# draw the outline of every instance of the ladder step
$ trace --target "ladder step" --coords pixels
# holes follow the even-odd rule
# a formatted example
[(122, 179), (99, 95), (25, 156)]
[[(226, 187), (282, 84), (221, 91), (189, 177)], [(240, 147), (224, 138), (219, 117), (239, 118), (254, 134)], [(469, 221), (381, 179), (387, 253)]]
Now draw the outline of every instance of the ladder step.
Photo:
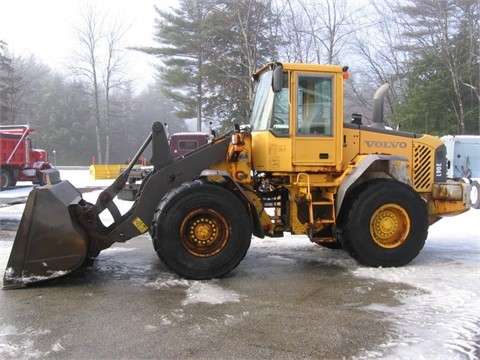
[(292, 185), (303, 187), (308, 187), (309, 185), (312, 186), (325, 188), (326, 187), (338, 187), (338, 184), (334, 182), (323, 182), (319, 183), (311, 182), (309, 183), (305, 181), (300, 181), (298, 182), (293, 182)]
[(312, 205), (333, 205), (333, 203), (329, 201), (314, 201), (313, 200)]
[(322, 220), (318, 220), (315, 222), (324, 223), (335, 223), (335, 221), (331, 219), (320, 219)]

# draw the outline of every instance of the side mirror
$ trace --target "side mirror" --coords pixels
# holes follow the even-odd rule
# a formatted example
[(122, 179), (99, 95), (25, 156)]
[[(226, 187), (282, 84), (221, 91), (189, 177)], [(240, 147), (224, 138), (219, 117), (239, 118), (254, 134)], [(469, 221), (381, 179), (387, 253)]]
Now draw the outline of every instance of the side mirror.
[(283, 87), (283, 66), (279, 63), (275, 68), (273, 72), (272, 85), (272, 89), (274, 93), (277, 93), (281, 91)]

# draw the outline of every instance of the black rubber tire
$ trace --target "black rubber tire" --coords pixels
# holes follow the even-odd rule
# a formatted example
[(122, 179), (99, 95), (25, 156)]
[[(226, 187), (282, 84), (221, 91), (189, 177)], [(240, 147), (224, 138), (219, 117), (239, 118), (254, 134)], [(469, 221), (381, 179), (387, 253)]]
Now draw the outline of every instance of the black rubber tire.
[(428, 233), (428, 214), (426, 202), (409, 186), (397, 181), (381, 179), (367, 182), (362, 184), (350, 194), (344, 208), (342, 205), (342, 213), (339, 219), (339, 230), (338, 235), (344, 249), (355, 259), (363, 265), (377, 267), (392, 267), (406, 265), (414, 259), (424, 246)]
[(172, 270), (185, 278), (201, 280), (214, 278), (223, 276), (233, 270), (245, 256), (249, 248), (252, 235), (252, 227), (250, 218), (245, 206), (231, 191), (218, 185), (197, 180), (192, 182), (186, 183), (171, 191), (164, 197), (157, 209), (152, 226), (152, 236), (156, 252), (162, 261)]
[(0, 191), (2, 191), (8, 189), (12, 184), (12, 178), (10, 172), (6, 169), (1, 169), (0, 172)]
[(478, 183), (479, 182), (475, 180), (471, 182), (471, 197), (470, 195), (471, 203), (471, 207), (474, 209), (479, 209), (480, 207), (480, 184)]
[(34, 182), (32, 183), (36, 184), (35, 183), (39, 185), (39, 186), (43, 186), (46, 185), (46, 176), (41, 171), (37, 171), (36, 174), (36, 178), (38, 179)]

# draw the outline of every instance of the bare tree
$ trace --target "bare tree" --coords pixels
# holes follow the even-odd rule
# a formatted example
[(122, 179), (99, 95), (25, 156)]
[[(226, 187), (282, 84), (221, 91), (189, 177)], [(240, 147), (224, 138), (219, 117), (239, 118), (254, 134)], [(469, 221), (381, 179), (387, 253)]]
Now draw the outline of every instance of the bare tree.
[[(128, 28), (121, 20), (108, 23), (109, 18), (100, 10), (93, 6), (88, 5), (80, 11), (82, 21), (75, 31), (79, 46), (72, 52), (77, 65), (72, 67), (73, 73), (80, 78), (85, 79), (90, 86), (93, 103), (92, 114), (95, 125), (98, 163), (108, 163), (110, 158), (111, 104), (111, 92), (129, 81), (124, 80), (122, 69), (124, 50), (122, 46), (122, 40)], [(105, 119), (105, 157), (103, 157), (102, 146), (102, 119)], [(104, 105), (104, 111), (101, 110)]]
[(97, 150), (97, 160), (99, 164), (103, 163), (101, 140), (101, 115), (100, 102), (101, 90), (100, 83), (101, 79), (100, 70), (100, 43), (102, 39), (103, 27), (104, 18), (99, 17), (92, 6), (89, 6), (80, 12), (81, 18), (81, 24), (75, 29), (74, 29), (79, 46), (73, 51), (73, 56), (77, 65), (72, 68), (73, 73), (77, 76), (86, 80), (90, 84), (91, 90), (90, 96), (93, 98), (93, 109), (92, 109), (95, 127)]
[(349, 42), (351, 35), (357, 31), (356, 26), (359, 13), (347, 0), (282, 0), (277, 3), (279, 13), (281, 14), (283, 30), (283, 37), (287, 40), (285, 44), (285, 54), (289, 60), (308, 63), (312, 62), (330, 64), (340, 61), (340, 56)]
[(305, 23), (305, 15), (297, 10), (297, 0), (281, 0), (277, 2), (277, 15), (280, 20), (280, 33), (283, 38), (281, 56), (287, 61), (304, 63), (308, 63), (311, 46), (311, 39), (307, 37), (303, 36), (304, 30), (307, 26)]
[(387, 2), (379, 2), (371, 0), (369, 5), (364, 9), (362, 18), (357, 25), (357, 31), (352, 37), (351, 56), (358, 60), (356, 64), (355, 75), (349, 83), (349, 92), (353, 95), (349, 98), (365, 113), (369, 113), (371, 109), (371, 99), (375, 90), (384, 83), (390, 83), (390, 90), (387, 99), (389, 105), (387, 115), (394, 113), (393, 104), (403, 97), (405, 89), (403, 79), (408, 69), (408, 54), (402, 48), (402, 35), (404, 27), (400, 26), (394, 4)]
[(108, 164), (110, 160), (111, 138), (111, 95), (112, 91), (126, 86), (130, 81), (125, 79), (123, 71), (124, 58), (125, 52), (121, 48), (122, 39), (125, 35), (129, 27), (125, 26), (123, 21), (117, 21), (110, 26), (106, 34), (107, 54), (103, 80), (105, 92), (105, 116), (106, 138), (105, 161)]

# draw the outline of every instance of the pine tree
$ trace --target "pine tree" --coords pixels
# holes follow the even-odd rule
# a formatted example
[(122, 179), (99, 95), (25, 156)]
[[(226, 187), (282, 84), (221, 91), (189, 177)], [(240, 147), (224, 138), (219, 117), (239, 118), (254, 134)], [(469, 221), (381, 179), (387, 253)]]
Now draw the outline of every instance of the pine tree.
[(170, 11), (155, 10), (159, 16), (155, 38), (160, 46), (156, 47), (137, 49), (160, 58), (163, 64), (158, 67), (159, 81), (166, 96), (174, 102), (177, 116), (182, 119), (197, 118), (197, 131), (201, 130), (203, 124), (212, 122), (216, 125), (223, 125), (228, 128), (232, 122), (248, 123), (249, 101), (251, 97), (250, 80), (251, 73), (268, 59), (275, 57), (275, 47), (276, 37), (272, 35), (270, 0), (180, 0), (178, 8), (171, 8)]
[(10, 96), (13, 90), (11, 86), (10, 77), (13, 70), (12, 65), (12, 59), (8, 56), (7, 49), (7, 45), (4, 41), (0, 40), (0, 124), (5, 124), (3, 123), (9, 124), (11, 109), (9, 103)]
[[(479, 133), (479, 105), (478, 90), (480, 61), (478, 57), (480, 28), (479, 22), (480, 6), (476, 0), (419, 0), (399, 6), (399, 11), (405, 17), (398, 17), (404, 21), (405, 37), (404, 50), (409, 52), (410, 56), (408, 79), (408, 90), (405, 100), (398, 108), (397, 120), (406, 125), (411, 130), (425, 129), (435, 134), (455, 133), (453, 134)], [(419, 126), (426, 123), (431, 125)]]

